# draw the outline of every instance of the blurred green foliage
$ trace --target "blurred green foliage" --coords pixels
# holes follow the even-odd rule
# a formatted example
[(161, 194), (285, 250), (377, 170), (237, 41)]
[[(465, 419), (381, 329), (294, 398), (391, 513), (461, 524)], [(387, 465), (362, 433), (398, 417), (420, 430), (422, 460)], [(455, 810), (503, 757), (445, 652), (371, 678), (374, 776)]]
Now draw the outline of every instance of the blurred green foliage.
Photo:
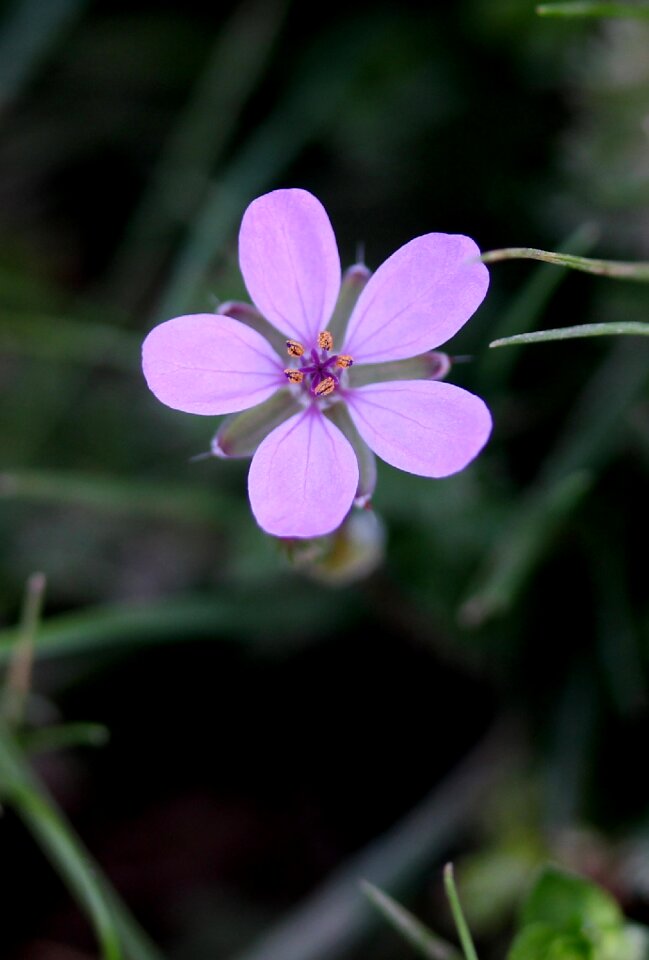
[[(649, 461), (649, 345), (643, 336), (488, 349), (496, 337), (586, 323), (646, 323), (649, 288), (532, 263), (493, 264), (489, 298), (449, 350), (472, 361), (454, 364), (449, 379), (483, 395), (495, 414), (495, 435), (479, 461), (459, 476), (434, 482), (379, 466), (375, 521), (359, 519), (358, 540), (346, 528), (334, 543), (283, 549), (257, 530), (246, 503), (246, 462), (189, 459), (207, 450), (217, 422), (166, 410), (147, 392), (139, 371), (139, 342), (157, 319), (245, 295), (236, 262), (236, 231), (246, 203), (269, 188), (299, 184), (317, 194), (330, 212), (346, 265), (362, 242), (371, 268), (414, 235), (434, 230), (468, 233), (485, 249), (526, 245), (604, 258), (648, 259), (649, 177), (646, 154), (647, 26), (640, 22), (538, 19), (528, 0), (463, 0), (439, 10), (408, 3), (305, 5), (247, 0), (207, 10), (195, 2), (15, 2), (4, 5), (0, 25), (0, 431), (0, 659), (6, 663), (19, 635), (14, 627), (25, 580), (37, 568), (49, 578), (45, 620), (33, 643), (38, 666), (26, 716), (32, 735), (55, 719), (121, 724), (127, 732), (84, 763), (103, 791), (103, 816), (72, 790), (91, 839), (141, 830), (121, 796), (145, 797), (160, 832), (166, 793), (190, 794), (203, 775), (222, 796), (245, 789), (248, 766), (263, 762), (242, 747), (233, 787), (215, 755), (214, 738), (236, 745), (246, 730), (278, 726), (275, 789), (289, 791), (306, 820), (310, 787), (290, 757), (290, 744), (335, 721), (333, 754), (323, 760), (312, 840), (316, 864), (275, 893), (271, 880), (189, 877), (186, 903), (174, 913), (136, 889), (135, 900), (177, 958), (236, 954), (335, 865), (397, 819), (464, 756), (494, 716), (513, 717), (525, 744), (521, 757), (505, 740), (499, 749), (517, 764), (516, 778), (490, 785), (491, 828), (481, 837), (474, 808), (418, 861), (396, 831), (401, 886), (420, 897), (433, 862), (461, 842), (465, 869), (513, 875), (495, 891), (482, 934), (496, 955), (524, 876), (549, 854), (588, 874), (590, 856), (557, 840), (584, 824), (594, 825), (623, 897), (644, 917), (648, 896), (616, 843), (636, 844), (646, 825), (649, 798), (631, 776), (646, 743), (649, 606), (646, 587), (646, 492)], [(397, 942), (361, 948), (361, 922), (334, 948), (312, 923), (292, 942), (297, 956), (398, 956)], [(129, 742), (149, 719), (175, 756), (196, 758), (190, 775), (159, 759), (156, 799)], [(359, 754), (376, 773), (349, 832), (330, 823), (332, 804), (353, 807), (343, 766), (357, 767)], [(213, 728), (211, 690), (200, 685), (203, 655), (237, 692), (238, 709)], [(251, 847), (263, 846), (275, 802), (261, 787), (232, 804), (234, 824), (255, 804)], [(311, 661), (330, 681), (330, 716), (302, 717)], [(516, 837), (493, 811), (507, 807), (508, 789), (518, 798), (533, 794), (534, 815)], [(260, 661), (273, 674), (273, 707), (264, 713), (250, 690)], [(17, 915), (6, 931), (7, 950), (26, 951), (29, 937)], [(132, 712), (114, 696), (135, 676), (146, 676)], [(576, 933), (571, 956), (609, 959), (589, 946)], [(164, 670), (182, 679), (162, 704)], [(529, 945), (514, 947), (511, 960), (539, 959)], [(276, 861), (300, 862), (299, 840)], [(336, 695), (353, 686), (347, 714)], [(425, 898), (424, 915), (437, 911), (435, 898)], [(280, 936), (278, 956), (292, 957)], [(455, 789), (441, 804), (459, 804)]]

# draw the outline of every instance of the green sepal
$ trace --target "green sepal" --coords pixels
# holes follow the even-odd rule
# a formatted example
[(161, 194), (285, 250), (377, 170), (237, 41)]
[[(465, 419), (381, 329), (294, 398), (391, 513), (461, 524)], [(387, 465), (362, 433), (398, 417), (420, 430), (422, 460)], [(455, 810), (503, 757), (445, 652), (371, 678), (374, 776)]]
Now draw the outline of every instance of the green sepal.
[(350, 443), (356, 455), (359, 466), (359, 481), (354, 505), (358, 507), (364, 507), (368, 505), (375, 489), (377, 476), (376, 457), (359, 434), (353, 422), (347, 409), (343, 404), (335, 403), (324, 414), (338, 427)]
[(216, 312), (241, 322), (260, 333), (273, 347), (280, 356), (286, 356), (286, 337), (279, 331), (252, 305), (244, 302), (236, 301), (226, 301), (219, 305)]
[(427, 352), (412, 358), (382, 363), (354, 365), (347, 370), (350, 387), (359, 387), (367, 384), (391, 381), (443, 379), (451, 368), (451, 360), (445, 353), (434, 351)]
[(363, 263), (357, 263), (347, 269), (343, 274), (339, 296), (331, 318), (327, 328), (333, 337), (335, 349), (342, 348), (344, 341), (344, 337), (349, 319), (359, 297), (371, 275), (371, 271)]
[(211, 451), (213, 455), (226, 458), (238, 458), (251, 456), (265, 437), (275, 428), (291, 416), (303, 409), (288, 388), (281, 388), (266, 401), (248, 410), (225, 417), (211, 443)]

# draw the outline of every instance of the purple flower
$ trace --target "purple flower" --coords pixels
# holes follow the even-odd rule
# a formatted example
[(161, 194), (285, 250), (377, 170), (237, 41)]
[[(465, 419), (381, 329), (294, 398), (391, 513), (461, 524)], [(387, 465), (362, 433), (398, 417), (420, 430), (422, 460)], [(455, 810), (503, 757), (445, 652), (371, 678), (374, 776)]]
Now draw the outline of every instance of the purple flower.
[[(350, 268), (343, 280), (335, 237), (326, 212), (317, 199), (303, 189), (277, 190), (255, 200), (246, 210), (239, 235), (240, 268), (255, 309), (241, 304), (222, 305), (221, 313), (180, 316), (152, 329), (143, 344), (143, 369), (149, 387), (160, 401), (174, 409), (208, 416), (247, 411), (225, 421), (215, 439), (214, 452), (223, 455), (254, 454), (249, 473), (249, 495), (254, 516), (265, 532), (282, 537), (317, 537), (339, 527), (357, 497), (367, 500), (373, 488), (373, 454), (401, 470), (428, 477), (444, 477), (463, 469), (480, 451), (491, 433), (491, 415), (481, 399), (458, 387), (429, 377), (440, 374), (445, 355), (429, 352), (452, 337), (476, 310), (486, 294), (489, 279), (475, 243), (466, 236), (432, 233), (417, 237), (396, 251), (372, 276), (362, 265)], [(277, 339), (273, 328), (284, 336), (284, 358), (258, 330), (264, 328), (264, 317), (271, 339)]]

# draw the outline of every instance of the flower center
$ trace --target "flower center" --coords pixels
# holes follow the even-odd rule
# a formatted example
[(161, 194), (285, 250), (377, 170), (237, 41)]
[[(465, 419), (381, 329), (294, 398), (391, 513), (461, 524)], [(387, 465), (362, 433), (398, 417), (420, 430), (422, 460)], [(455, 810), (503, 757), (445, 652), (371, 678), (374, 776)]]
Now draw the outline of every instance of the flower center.
[(290, 339), (286, 341), (288, 356), (298, 361), (300, 365), (285, 369), (284, 373), (290, 383), (303, 386), (313, 397), (318, 398), (329, 396), (340, 386), (340, 372), (353, 364), (352, 356), (333, 353), (334, 344), (332, 334), (326, 330), (318, 334), (317, 343), (308, 353), (303, 345), (297, 341)]

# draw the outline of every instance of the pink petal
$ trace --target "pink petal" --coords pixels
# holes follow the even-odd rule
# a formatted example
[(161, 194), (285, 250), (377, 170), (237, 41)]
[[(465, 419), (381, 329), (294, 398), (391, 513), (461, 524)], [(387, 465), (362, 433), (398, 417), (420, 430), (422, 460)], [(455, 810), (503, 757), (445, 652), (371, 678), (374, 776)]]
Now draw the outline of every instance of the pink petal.
[(376, 362), (409, 358), (443, 344), (459, 330), (482, 302), (488, 288), (489, 276), (485, 264), (470, 262), (481, 254), (474, 241), (462, 235), (431, 233), (414, 239), (398, 250), (373, 274), (360, 296), (349, 323), (344, 351), (352, 355), (356, 363)]
[(158, 399), (169, 407), (186, 412), (205, 415), (225, 414), (250, 408), (264, 401), (285, 383), (280, 359), (268, 343), (259, 333), (231, 318), (212, 314), (178, 316), (157, 326), (148, 334), (143, 344), (143, 371), (149, 387)]
[(251, 507), (256, 520), (265, 531), (276, 536), (301, 538), (322, 536), (337, 528), (350, 510), (357, 487), (359, 474), (357, 461), (351, 446), (339, 429), (323, 416), (317, 407), (313, 406), (282, 423), (261, 443), (252, 460), (248, 482)]
[(253, 201), (244, 214), (239, 236), (239, 261), (245, 284), (254, 303), (263, 315), (284, 334), (305, 343), (307, 347), (313, 346), (318, 333), (325, 329), (335, 306), (341, 282), (341, 268), (334, 234), (325, 210), (315, 197), (300, 188), (271, 192)]
[(489, 438), (493, 422), (489, 410), (480, 398), (454, 385), (439, 381), (393, 381), (361, 387), (348, 393), (348, 404), (352, 418), (359, 432), (370, 448), (382, 459), (401, 470), (428, 477), (444, 477), (462, 470), (475, 458)]

